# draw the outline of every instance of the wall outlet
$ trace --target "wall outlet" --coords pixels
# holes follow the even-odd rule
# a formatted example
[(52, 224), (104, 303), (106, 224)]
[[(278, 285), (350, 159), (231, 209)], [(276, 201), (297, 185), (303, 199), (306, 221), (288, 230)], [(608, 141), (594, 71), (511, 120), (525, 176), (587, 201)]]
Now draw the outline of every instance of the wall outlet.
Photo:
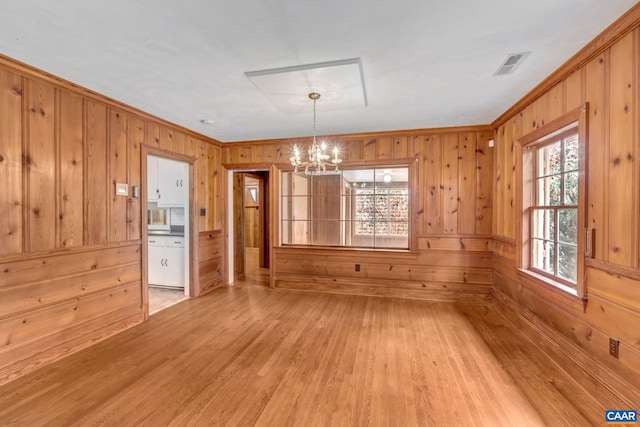
[(206, 210), (205, 208), (201, 208), (200, 211), (200, 216), (206, 216)]
[(358, 272), (360, 271), (360, 264), (355, 264), (355, 271)]
[(619, 340), (615, 340), (615, 339), (610, 337), (609, 340), (609, 351), (610, 355), (617, 359), (619, 358)]

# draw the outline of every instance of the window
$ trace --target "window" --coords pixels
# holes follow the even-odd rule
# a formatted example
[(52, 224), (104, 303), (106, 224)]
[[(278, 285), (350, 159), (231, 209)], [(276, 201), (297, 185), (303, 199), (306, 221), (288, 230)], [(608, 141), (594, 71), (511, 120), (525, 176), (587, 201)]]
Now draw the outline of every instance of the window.
[(586, 126), (586, 107), (568, 114), (518, 140), (523, 147), (520, 183), (521, 190), (522, 224), (520, 244), (521, 248), (521, 264), (522, 270), (558, 288), (578, 296), (584, 296), (584, 284), (585, 208), (586, 204), (585, 197), (585, 160), (586, 144), (584, 130)]
[(316, 175), (307, 175), (284, 172), (282, 176), (281, 217), (281, 244), (405, 249), (409, 249), (410, 209), (409, 167), (405, 166), (372, 168), (346, 168), (337, 173), (331, 173)]
[(577, 228), (578, 208), (578, 132), (574, 128), (568, 135), (556, 137), (546, 144), (536, 147), (534, 188), (535, 194), (534, 204), (530, 209), (530, 222), (532, 226), (530, 264), (531, 268), (551, 275), (564, 281), (574, 288), (577, 280), (577, 242), (578, 232)]

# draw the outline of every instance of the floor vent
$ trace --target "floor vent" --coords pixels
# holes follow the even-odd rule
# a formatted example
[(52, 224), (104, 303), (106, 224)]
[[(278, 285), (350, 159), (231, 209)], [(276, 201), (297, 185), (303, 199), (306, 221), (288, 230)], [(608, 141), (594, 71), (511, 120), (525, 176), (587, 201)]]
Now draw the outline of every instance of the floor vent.
[(515, 70), (524, 60), (531, 52), (524, 52), (522, 53), (517, 53), (509, 54), (501, 64), (494, 74), (495, 75), (505, 75), (512, 74)]

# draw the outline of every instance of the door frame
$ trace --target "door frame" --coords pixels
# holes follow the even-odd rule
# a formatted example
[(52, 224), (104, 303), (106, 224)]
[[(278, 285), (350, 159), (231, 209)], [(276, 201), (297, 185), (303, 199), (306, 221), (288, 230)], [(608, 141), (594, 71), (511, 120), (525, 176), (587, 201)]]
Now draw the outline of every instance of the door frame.
[[(273, 280), (273, 267), (275, 258), (274, 253), (273, 238), (274, 222), (274, 204), (272, 199), (274, 192), (274, 168), (258, 168), (231, 169), (225, 168), (227, 180), (226, 197), (227, 206), (226, 215), (227, 236), (226, 243), (227, 276), (225, 279), (226, 285), (233, 285), (235, 278), (235, 256), (236, 250), (235, 246), (236, 228), (234, 223), (235, 213), (234, 204), (235, 200), (234, 183), (234, 173), (245, 173), (268, 172), (268, 188), (263, 188), (263, 193), (268, 193), (269, 197), (269, 201), (263, 200), (266, 209), (263, 213), (264, 219), (268, 226), (268, 239), (263, 243), (269, 246), (269, 262), (270, 286), (272, 286)], [(244, 195), (244, 180), (241, 194)]]
[(181, 162), (188, 164), (189, 176), (188, 199), (189, 215), (188, 246), (187, 250), (189, 261), (188, 266), (189, 270), (188, 279), (185, 289), (189, 297), (195, 297), (198, 287), (196, 282), (199, 276), (197, 268), (198, 264), (197, 253), (195, 249), (198, 233), (197, 229), (195, 192), (196, 172), (195, 164), (197, 158), (153, 147), (142, 145), (141, 156), (141, 187), (140, 192), (141, 196), (142, 240), (141, 244), (142, 270), (142, 307), (145, 321), (149, 318), (149, 304), (148, 297), (149, 293), (148, 278), (148, 214), (147, 210), (148, 204), (147, 188), (148, 184), (147, 157), (151, 155)]

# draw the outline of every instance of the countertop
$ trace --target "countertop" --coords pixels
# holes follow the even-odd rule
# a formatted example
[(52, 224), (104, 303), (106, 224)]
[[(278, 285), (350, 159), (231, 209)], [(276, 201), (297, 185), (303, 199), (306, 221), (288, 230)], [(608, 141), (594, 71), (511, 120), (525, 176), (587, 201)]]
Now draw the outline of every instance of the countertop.
[(148, 236), (175, 236), (184, 237), (184, 231), (173, 230), (169, 231), (163, 230), (148, 230)]

